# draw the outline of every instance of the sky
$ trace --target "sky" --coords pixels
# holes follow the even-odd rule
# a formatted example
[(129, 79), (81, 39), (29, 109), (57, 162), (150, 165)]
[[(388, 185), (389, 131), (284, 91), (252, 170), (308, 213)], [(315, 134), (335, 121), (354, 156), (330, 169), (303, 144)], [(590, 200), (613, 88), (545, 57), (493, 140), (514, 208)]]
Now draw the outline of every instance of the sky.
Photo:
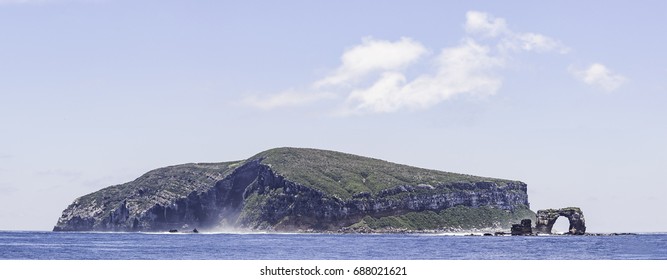
[(583, 209), (589, 232), (667, 232), (667, 183), (663, 179), (667, 162), (667, 36), (667, 1), (390, 1), (183, 1), (117, 0), (0, 0), (0, 230), (51, 230), (63, 210), (76, 198), (110, 185), (128, 182), (154, 168), (190, 162), (218, 162), (244, 159), (274, 147), (308, 147), (352, 153), (425, 168), (524, 181), (527, 185), (532, 210), (577, 206)]

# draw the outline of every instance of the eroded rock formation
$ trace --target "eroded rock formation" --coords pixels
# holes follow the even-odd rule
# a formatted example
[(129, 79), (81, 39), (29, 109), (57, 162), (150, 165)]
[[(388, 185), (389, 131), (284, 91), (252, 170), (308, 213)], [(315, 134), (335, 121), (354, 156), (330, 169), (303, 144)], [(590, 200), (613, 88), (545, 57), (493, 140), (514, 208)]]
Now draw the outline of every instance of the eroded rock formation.
[(532, 221), (529, 219), (523, 219), (520, 224), (513, 224), (511, 228), (511, 235), (516, 236), (520, 236), (531, 235), (533, 234), (532, 229)]
[(538, 233), (547, 234), (551, 234), (553, 226), (558, 218), (562, 216), (567, 218), (570, 224), (568, 234), (577, 235), (581, 235), (585, 234), (586, 229), (584, 215), (580, 208), (576, 207), (566, 207), (568, 208), (539, 210), (537, 212), (537, 218), (535, 231)]

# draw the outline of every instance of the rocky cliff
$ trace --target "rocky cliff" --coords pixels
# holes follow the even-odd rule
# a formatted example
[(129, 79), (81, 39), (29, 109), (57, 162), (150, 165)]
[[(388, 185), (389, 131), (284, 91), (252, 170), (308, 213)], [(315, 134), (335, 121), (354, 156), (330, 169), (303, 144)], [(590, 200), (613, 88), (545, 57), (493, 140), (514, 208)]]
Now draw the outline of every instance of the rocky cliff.
[(522, 182), (481, 177), (417, 168), (359, 156), (330, 151), (292, 148), (279, 148), (264, 152), (243, 161), (207, 164), (186, 164), (153, 170), (131, 182), (106, 188), (76, 199), (62, 214), (53, 231), (165, 231), (170, 229), (189, 230), (196, 228), (203, 230), (222, 230), (237, 229), (291, 231), (341, 231), (442, 230), (465, 229), (484, 227), (507, 228), (513, 223), (528, 217), (534, 219), (534, 213), (528, 209), (527, 186)]

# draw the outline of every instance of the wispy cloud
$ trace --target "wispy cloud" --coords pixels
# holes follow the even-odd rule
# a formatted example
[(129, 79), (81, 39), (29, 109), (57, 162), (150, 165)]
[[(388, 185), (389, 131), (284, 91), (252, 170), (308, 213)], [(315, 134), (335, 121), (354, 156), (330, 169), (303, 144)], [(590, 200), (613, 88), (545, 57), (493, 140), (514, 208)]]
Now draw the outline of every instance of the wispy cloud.
[[(360, 87), (361, 83), (355, 85), (347, 95), (346, 102), (341, 111), (342, 115), (395, 112), (403, 109), (416, 110), (429, 108), (458, 95), (479, 96), (488, 96), (496, 94), (502, 85), (502, 77), (499, 72), (505, 65), (507, 60), (511, 55), (521, 52), (554, 52), (563, 53), (567, 52), (567, 46), (543, 34), (515, 32), (508, 27), (505, 19), (497, 18), (483, 12), (471, 11), (466, 14), (465, 29), (467, 36), (462, 39), (459, 45), (442, 49), (438, 55), (431, 58), (431, 63), (437, 67), (431, 72), (422, 73), (410, 80), (402, 69), (386, 69), (369, 87)], [(413, 53), (426, 54), (425, 48), (421, 48)], [(419, 42), (409, 39), (413, 45), (421, 46)], [(341, 68), (349, 62), (343, 61)], [(412, 55), (413, 60), (420, 56)], [(361, 76), (349, 80), (361, 79)], [(401, 41), (408, 41), (404, 37)]]
[(427, 49), (420, 43), (405, 37), (395, 42), (374, 39), (370, 37), (362, 38), (362, 43), (345, 51), (341, 57), (342, 64), (330, 74), (319, 80), (312, 83), (307, 89), (301, 90), (290, 89), (276, 94), (268, 95), (252, 95), (245, 98), (242, 103), (265, 110), (283, 107), (290, 107), (306, 105), (322, 100), (335, 99), (339, 95), (325, 89), (330, 88), (336, 89), (354, 86), (367, 76), (377, 72), (392, 71), (401, 71), (427, 53)]
[(468, 11), (466, 14), (466, 19), (465, 28), (466, 32), (470, 34), (479, 35), (487, 37), (497, 37), (503, 35), (503, 36), (511, 32), (507, 26), (506, 20), (502, 18), (496, 18), (493, 16), (483, 12), (475, 11)]
[(326, 86), (337, 86), (353, 84), (357, 82), (368, 74), (378, 71), (393, 71), (400, 70), (413, 63), (422, 56), (427, 53), (427, 49), (420, 43), (410, 38), (404, 37), (395, 42), (383, 40), (376, 40), (370, 37), (362, 39), (362, 43), (344, 52), (341, 58), (342, 64), (330, 75), (314, 83), (314, 87), (318, 88)]
[(569, 52), (569, 48), (559, 41), (543, 34), (528, 32), (517, 32), (510, 29), (507, 24), (505, 19), (501, 18), (497, 18), (487, 13), (476, 11), (470, 11), (466, 13), (466, 20), (465, 29), (468, 34), (474, 36), (480, 36), (483, 38), (499, 38), (500, 42), (496, 45), (500, 50), (507, 51), (522, 51), (545, 52), (555, 51), (563, 54)]
[(575, 67), (571, 66), (569, 70), (572, 75), (579, 80), (589, 85), (603, 90), (609, 92), (616, 90), (626, 82), (627, 78), (619, 74), (614, 73), (604, 65), (600, 63), (594, 63), (584, 69), (578, 69)]
[[(521, 53), (550, 53), (567, 54), (570, 49), (558, 40), (543, 34), (532, 32), (519, 32), (511, 29), (505, 20), (483, 12), (468, 11), (464, 25), (465, 35), (456, 45), (443, 48), (438, 52), (434, 52), (415, 39), (403, 37), (395, 41), (382, 40), (369, 37), (363, 38), (360, 44), (350, 47), (342, 53), (339, 66), (322, 78), (313, 82), (304, 89), (299, 91), (289, 90), (275, 94), (250, 96), (243, 103), (262, 109), (303, 106), (325, 99), (345, 101), (336, 105), (338, 115), (352, 115), (378, 113), (388, 113), (404, 110), (419, 110), (431, 107), (457, 96), (485, 97), (497, 94), (503, 83), (502, 70), (510, 59)], [(599, 74), (585, 74), (591, 82), (609, 87), (617, 79), (604, 77)], [(429, 64), (434, 67), (422, 67)]]
[(459, 46), (443, 49), (434, 61), (437, 66), (435, 73), (422, 74), (409, 82), (403, 73), (392, 71), (384, 72), (379, 79), (368, 88), (355, 89), (349, 94), (343, 114), (374, 113), (381, 113), (394, 112), (404, 108), (411, 109), (423, 109), (432, 106), (459, 94), (493, 95), (502, 84), (501, 79), (493, 73), (494, 69), (503, 66), (502, 58), (491, 56), (489, 48), (478, 44), (472, 40), (467, 40)]

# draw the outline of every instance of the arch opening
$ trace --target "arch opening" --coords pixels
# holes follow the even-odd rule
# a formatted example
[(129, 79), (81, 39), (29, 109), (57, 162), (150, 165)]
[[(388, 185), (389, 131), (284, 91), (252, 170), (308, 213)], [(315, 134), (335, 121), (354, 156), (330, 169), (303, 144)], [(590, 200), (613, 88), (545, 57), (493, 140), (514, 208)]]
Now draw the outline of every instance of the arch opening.
[(561, 216), (556, 219), (556, 220), (552, 228), (552, 233), (557, 234), (564, 234), (569, 232), (570, 228), (570, 220), (565, 217)]

